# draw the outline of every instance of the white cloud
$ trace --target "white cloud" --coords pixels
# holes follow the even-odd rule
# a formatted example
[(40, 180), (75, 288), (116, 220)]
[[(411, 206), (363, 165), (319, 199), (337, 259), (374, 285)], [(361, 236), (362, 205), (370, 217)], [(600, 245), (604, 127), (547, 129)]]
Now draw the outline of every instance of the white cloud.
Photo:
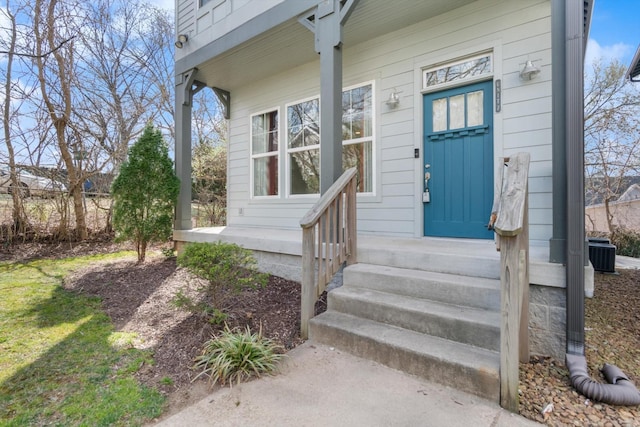
[(587, 44), (587, 48), (585, 56), (585, 65), (589, 66), (596, 60), (600, 60), (604, 63), (609, 63), (616, 59), (623, 64), (629, 61), (630, 56), (634, 54), (634, 47), (624, 43), (618, 43), (608, 46), (602, 46), (595, 40), (590, 38)]

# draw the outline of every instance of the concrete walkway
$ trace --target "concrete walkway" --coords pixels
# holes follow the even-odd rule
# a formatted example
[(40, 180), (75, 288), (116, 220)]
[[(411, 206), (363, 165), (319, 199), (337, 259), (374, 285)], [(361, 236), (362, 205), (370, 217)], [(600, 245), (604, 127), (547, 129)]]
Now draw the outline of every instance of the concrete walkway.
[(373, 426), (510, 426), (535, 426), (539, 424), (501, 409), (496, 403), (412, 376), (322, 345), (307, 342), (289, 352), (278, 375), (259, 379), (231, 388), (220, 389), (194, 405), (157, 424), (162, 427), (203, 426)]

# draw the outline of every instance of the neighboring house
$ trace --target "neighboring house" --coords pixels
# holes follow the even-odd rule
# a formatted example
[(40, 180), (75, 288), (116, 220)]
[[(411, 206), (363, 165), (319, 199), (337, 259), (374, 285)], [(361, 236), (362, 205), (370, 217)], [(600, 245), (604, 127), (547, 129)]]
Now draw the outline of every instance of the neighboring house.
[[(612, 225), (635, 231), (640, 233), (640, 177), (623, 177), (621, 188), (628, 186), (626, 191), (617, 199), (609, 202), (609, 210), (612, 217)], [(602, 200), (602, 196), (598, 194), (587, 194), (587, 201), (591, 202), (585, 209), (586, 220), (585, 224), (588, 232), (610, 232), (607, 217), (606, 208)], [(640, 75), (640, 46), (634, 56), (625, 77), (632, 82), (638, 82)]]
[[(632, 184), (617, 200), (609, 202), (609, 210), (612, 217), (612, 225), (628, 230), (640, 232), (640, 184)], [(586, 223), (585, 221), (587, 231), (606, 232), (610, 232), (606, 214), (606, 208), (604, 204), (596, 204), (585, 207)]]
[[(593, 1), (531, 0), (430, 0), (178, 0), (176, 11), (176, 170), (182, 182), (174, 233), (178, 246), (191, 241), (231, 240), (254, 250), (264, 270), (300, 281), (301, 219), (347, 167), (357, 167), (358, 264), (344, 270), (345, 285), (328, 305), (357, 307), (344, 293), (369, 284), (383, 284), (374, 294), (382, 299), (391, 287), (406, 287), (420, 313), (430, 313), (396, 333), (427, 327), (409, 341), (428, 348), (417, 350), (399, 342), (390, 354), (376, 359), (426, 376), (472, 378), (468, 384), (449, 383), (478, 394), (495, 398), (496, 345), (499, 298), (478, 289), (498, 286), (499, 262), (487, 225), (494, 196), (494, 177), (502, 165), (499, 159), (522, 151), (530, 153), (529, 196), (531, 302), (529, 306), (531, 352), (563, 358), (566, 352), (584, 352), (583, 294), (592, 292), (593, 270), (584, 264), (583, 111), (583, 60)], [(219, 229), (191, 227), (191, 98), (207, 87), (214, 89), (229, 120), (227, 227)], [(383, 353), (379, 344), (353, 330), (369, 324), (374, 335), (394, 337), (381, 318), (402, 318), (386, 303), (370, 302), (362, 312), (323, 317), (334, 326), (316, 324), (313, 336), (361, 354)], [(423, 298), (473, 306), (468, 310), (444, 316), (409, 290), (415, 283), (422, 293), (427, 276), (442, 293)], [(430, 334), (463, 343), (440, 356), (412, 357), (435, 346)], [(374, 305), (383, 307), (379, 318), (371, 319)], [(490, 376), (474, 378), (469, 371), (491, 372)], [(467, 337), (443, 336), (451, 329)], [(321, 334), (327, 329), (335, 330), (334, 339)], [(435, 372), (424, 373), (421, 367), (434, 365)], [(441, 366), (444, 360), (464, 367)], [(357, 318), (352, 329), (344, 325)]]

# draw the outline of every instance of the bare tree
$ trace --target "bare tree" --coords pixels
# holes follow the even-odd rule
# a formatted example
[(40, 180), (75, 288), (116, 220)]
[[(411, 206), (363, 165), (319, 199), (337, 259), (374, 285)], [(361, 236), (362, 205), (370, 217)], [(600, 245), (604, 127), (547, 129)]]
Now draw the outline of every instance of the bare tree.
[[(16, 173), (15, 152), (12, 140), (12, 134), (11, 123), (13, 122), (11, 105), (13, 94), (12, 88), (13, 84), (13, 74), (12, 74), (18, 34), (15, 14), (11, 12), (9, 1), (7, 0), (7, 8), (1, 12), (5, 14), (10, 26), (11, 27), (4, 29), (8, 34), (8, 44), (6, 52), (6, 64), (3, 105), (3, 129), (4, 141), (6, 146), (8, 159), (9, 172), (11, 176), (11, 186), (14, 190), (20, 188)], [(11, 191), (13, 201), (12, 216), (12, 225), (14, 233), (19, 233), (24, 231), (28, 227), (28, 222), (22, 201), (22, 191)]]
[(83, 19), (83, 14), (78, 4), (68, 1), (62, 3), (57, 0), (35, 0), (33, 19), (35, 54), (34, 62), (37, 73), (41, 96), (54, 129), (59, 154), (66, 168), (70, 194), (73, 200), (77, 237), (85, 240), (88, 234), (85, 217), (82, 190), (83, 181), (74, 161), (74, 154), (78, 154), (78, 147), (70, 141), (70, 123), (73, 105), (72, 91), (76, 69), (74, 40), (62, 45), (60, 41), (69, 40), (77, 35)]
[(143, 43), (138, 28), (146, 26), (145, 22), (148, 18), (147, 6), (135, 2), (116, 0), (100, 0), (90, 7), (89, 24), (81, 35), (83, 42), (83, 61), (79, 65), (79, 86), (83, 89), (77, 93), (81, 101), (75, 110), (76, 125), (85, 137), (89, 136), (93, 145), (89, 147), (89, 159), (93, 164), (92, 170), (102, 170), (107, 162), (109, 169), (116, 170), (126, 157), (128, 147), (141, 133), (147, 121), (151, 118), (155, 100), (152, 88), (153, 82), (146, 78), (147, 64), (139, 59), (140, 47)]
[(586, 77), (585, 94), (585, 158), (587, 203), (599, 202), (604, 204), (609, 232), (613, 231), (613, 215), (610, 208), (610, 203), (618, 198), (626, 189), (629, 184), (629, 177), (638, 175), (640, 168), (640, 89), (625, 79), (626, 67), (616, 61), (604, 66), (601, 61), (596, 61)]
[(173, 16), (170, 12), (147, 5), (146, 25), (136, 27), (136, 37), (139, 41), (136, 59), (145, 65), (144, 72), (144, 78), (151, 83), (149, 95), (154, 101), (149, 119), (158, 125), (167, 138), (170, 147), (175, 139), (174, 118), (174, 83), (175, 83), (173, 54), (175, 37)]

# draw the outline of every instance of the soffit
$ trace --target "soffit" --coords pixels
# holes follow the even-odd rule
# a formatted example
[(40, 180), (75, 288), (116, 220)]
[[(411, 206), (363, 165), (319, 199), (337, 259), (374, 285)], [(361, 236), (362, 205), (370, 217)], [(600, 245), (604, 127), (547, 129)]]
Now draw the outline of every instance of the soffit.
[[(296, 20), (292, 19), (199, 65), (198, 79), (210, 86), (215, 86), (227, 90), (231, 90), (243, 84), (260, 79), (266, 76), (278, 73), (317, 59), (318, 55), (314, 48), (314, 34)], [(344, 46), (350, 46), (411, 25), (424, 20), (447, 12), (473, 2), (473, 0), (432, 0), (428, 1), (404, 0), (360, 0), (344, 27), (343, 42)]]
[(635, 54), (628, 71), (627, 76), (631, 81), (635, 82), (640, 81), (639, 76), (640, 78), (640, 47), (639, 45), (638, 49)]

